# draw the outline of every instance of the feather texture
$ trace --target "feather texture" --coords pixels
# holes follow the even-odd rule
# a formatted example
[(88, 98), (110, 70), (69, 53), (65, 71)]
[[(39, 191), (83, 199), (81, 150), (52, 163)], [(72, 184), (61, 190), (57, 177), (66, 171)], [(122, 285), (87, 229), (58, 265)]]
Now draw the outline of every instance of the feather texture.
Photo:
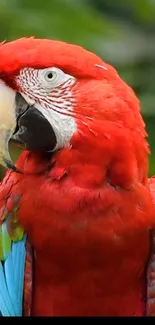
[(26, 254), (25, 243), (26, 237), (24, 236), (22, 240), (18, 242), (13, 242), (9, 253), (5, 261), (0, 263), (0, 309), (2, 316), (22, 316), (23, 291), (24, 276), (25, 258)]
[[(36, 98), (34, 83), (28, 85), (28, 79), (25, 74), (19, 85), (19, 73), (26, 68), (41, 69), (51, 67), (57, 67), (76, 78), (76, 83), (66, 97), (68, 102), (73, 98), (75, 103), (72, 112), (76, 122), (76, 130), (69, 142), (69, 146), (61, 149), (47, 156), (44, 152), (22, 152), (16, 167), (24, 173), (8, 173), (0, 186), (0, 208), (6, 203), (8, 209), (7, 218), (3, 214), (2, 219), (7, 221), (1, 236), (6, 233), (6, 242), (1, 250), (4, 263), (1, 267), (1, 307), (1, 315), (14, 315), (20, 312), (20, 301), (22, 293), (22, 268), (21, 259), (24, 259), (23, 248), (12, 249), (15, 244), (19, 246), (22, 242), (23, 232), (18, 223), (22, 225), (35, 251), (34, 267), (35, 279), (33, 297), (32, 316), (141, 316), (145, 314), (144, 288), (146, 281), (146, 267), (150, 251), (150, 243), (149, 232), (154, 223), (154, 209), (147, 180), (149, 147), (145, 138), (147, 135), (141, 115), (139, 102), (131, 88), (126, 85), (119, 77), (116, 71), (95, 55), (76, 46), (49, 40), (23, 39), (1, 45), (0, 50), (0, 67), (1, 77), (6, 84), (31, 99), (40, 109), (46, 107), (48, 111), (52, 107), (48, 104), (43, 85), (39, 83), (39, 91)], [(26, 306), (29, 315), (32, 289), (32, 280), (31, 261), (28, 253), (26, 260), (24, 283), (24, 314)], [(6, 287), (12, 284), (11, 275), (5, 276), (9, 269), (14, 274), (14, 289)], [(13, 299), (17, 290), (19, 305), (14, 309)], [(11, 240), (11, 246), (12, 260), (9, 256), (9, 236)], [(7, 258), (14, 267), (5, 266)], [(56, 88), (49, 90), (51, 99)], [(63, 137), (63, 130), (59, 127), (59, 135)], [(18, 208), (18, 196), (21, 203)], [(104, 70), (98, 67), (104, 65)], [(63, 101), (63, 95), (58, 99)], [(22, 258), (18, 258), (20, 251)], [(65, 115), (71, 112), (66, 110)], [(1, 194), (2, 188), (5, 195)], [(19, 270), (15, 270), (18, 264)], [(16, 217), (18, 212), (18, 221)]]
[[(20, 200), (15, 200), (16, 196), (14, 197), (14, 201), (9, 195), (9, 202), (12, 203), (11, 210), (7, 207), (7, 199), (6, 201), (6, 205), (2, 210), (1, 208), (2, 214), (1, 218), (2, 222), (0, 229), (0, 311), (2, 316), (22, 316), (23, 304), (23, 296), (24, 274), (26, 253), (25, 241), (26, 243), (26, 237), (23, 233), (23, 231), (19, 225), (16, 217), (17, 207), (13, 205)], [(5, 215), (3, 212), (5, 209)]]
[(7, 231), (6, 222), (3, 222), (1, 227), (0, 228), (0, 260), (2, 261), (6, 260), (7, 257), (10, 251), (11, 247), (11, 239)]

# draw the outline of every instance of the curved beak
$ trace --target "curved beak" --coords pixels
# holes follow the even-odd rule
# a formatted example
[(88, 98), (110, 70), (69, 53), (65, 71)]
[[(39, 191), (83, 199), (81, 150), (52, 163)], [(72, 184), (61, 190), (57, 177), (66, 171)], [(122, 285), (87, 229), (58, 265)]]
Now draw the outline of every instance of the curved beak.
[(10, 88), (6, 86), (4, 82), (0, 80), (0, 164), (6, 168), (10, 168), (16, 170), (14, 166), (9, 153), (8, 148), (9, 141), (15, 129), (16, 125), (15, 104), (15, 92)]
[(0, 82), (0, 164), (6, 168), (21, 173), (21, 171), (16, 168), (13, 163), (9, 153), (9, 141), (15, 142), (20, 147), (30, 151), (46, 152), (51, 151), (56, 147), (57, 139), (53, 127), (41, 111), (32, 103), (28, 103), (21, 94), (8, 87), (1, 79)]
[[(10, 139), (15, 131), (17, 123), (17, 96), (16, 92), (7, 86), (6, 85), (1, 79), (0, 81), (0, 164), (4, 167), (8, 169), (11, 169), (17, 172), (20, 172), (14, 165), (10, 156), (8, 147)], [(24, 102), (27, 106), (22, 105), (22, 109), (20, 103), (18, 103), (18, 115), (20, 114), (20, 110), (22, 111), (26, 109), (28, 105), (24, 100)]]

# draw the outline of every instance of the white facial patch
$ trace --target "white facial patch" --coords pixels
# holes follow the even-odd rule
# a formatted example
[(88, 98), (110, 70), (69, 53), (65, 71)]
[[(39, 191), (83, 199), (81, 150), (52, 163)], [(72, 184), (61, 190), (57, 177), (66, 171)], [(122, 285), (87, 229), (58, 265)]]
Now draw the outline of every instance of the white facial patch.
[(60, 149), (69, 145), (71, 137), (72, 137), (76, 130), (76, 124), (73, 111), (73, 108), (75, 104), (75, 100), (72, 94), (72, 86), (75, 84), (76, 80), (74, 77), (64, 73), (63, 71), (57, 68), (53, 68), (43, 69), (39, 70), (30, 68), (26, 68), (21, 70), (19, 75), (17, 76), (16, 81), (21, 90), (20, 92), (26, 101), (30, 106), (34, 106), (41, 112), (51, 125), (53, 129), (57, 139), (57, 144), (54, 150)]
[(57, 139), (57, 144), (53, 151), (55, 151), (61, 148), (66, 147), (68, 146), (71, 138), (76, 130), (76, 125), (75, 120), (73, 117), (61, 114), (53, 110), (48, 110), (42, 107), (40, 107), (37, 103), (35, 106), (44, 116), (52, 126), (53, 129)]

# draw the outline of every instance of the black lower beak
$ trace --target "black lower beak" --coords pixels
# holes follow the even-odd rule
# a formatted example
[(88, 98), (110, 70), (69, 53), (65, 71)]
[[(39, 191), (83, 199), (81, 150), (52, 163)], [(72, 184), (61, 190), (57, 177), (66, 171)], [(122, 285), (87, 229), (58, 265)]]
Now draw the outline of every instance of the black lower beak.
[(41, 112), (34, 106), (29, 107), (27, 103), (23, 97), (18, 93), (16, 95), (16, 112), (17, 126), (13, 136), (13, 142), (17, 142), (19, 145), (27, 150), (34, 151), (44, 152), (51, 151), (56, 147), (57, 141), (56, 136), (53, 129), (51, 125)]

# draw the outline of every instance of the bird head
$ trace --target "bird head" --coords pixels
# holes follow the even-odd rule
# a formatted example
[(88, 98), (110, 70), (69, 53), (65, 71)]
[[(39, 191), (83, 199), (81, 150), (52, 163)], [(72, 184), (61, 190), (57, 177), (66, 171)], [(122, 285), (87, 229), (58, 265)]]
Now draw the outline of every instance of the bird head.
[(131, 88), (120, 78), (116, 70), (110, 65), (105, 63), (96, 55), (78, 46), (59, 41), (44, 39), (25, 38), (0, 44), (0, 163), (7, 168), (15, 168), (9, 155), (8, 148), (8, 143), (11, 137), (29, 151), (39, 151), (43, 152), (48, 151), (54, 152), (58, 150), (72, 145), (76, 142), (80, 143), (91, 142), (95, 145), (99, 145), (103, 142), (104, 138), (109, 139), (115, 134), (115, 138), (121, 131), (121, 135), (126, 133), (121, 129), (126, 130), (131, 133), (133, 138), (135, 137), (133, 130), (140, 134), (142, 141), (146, 134), (143, 121), (140, 114), (139, 102)]

